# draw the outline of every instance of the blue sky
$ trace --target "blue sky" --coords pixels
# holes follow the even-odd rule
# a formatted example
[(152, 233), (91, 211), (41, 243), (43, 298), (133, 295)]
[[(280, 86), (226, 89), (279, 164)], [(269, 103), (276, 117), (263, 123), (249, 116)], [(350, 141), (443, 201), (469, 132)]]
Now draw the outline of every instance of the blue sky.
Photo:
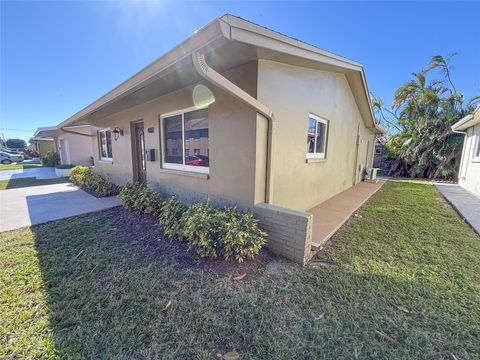
[(412, 71), (418, 71), (436, 54), (447, 55), (454, 52), (458, 53), (454, 60), (453, 78), (457, 87), (468, 99), (480, 93), (480, 28), (477, 23), (480, 12), (480, 3), (468, 2), (424, 2), (420, 3), (370, 2), (238, 2), (234, 3), (214, 2), (61, 2), (13, 2), (1, 1), (1, 76), (0, 131), (7, 137), (19, 137), (27, 139), (37, 127), (55, 125), (81, 109), (157, 58), (214, 18), (228, 12), (364, 64), (370, 90), (389, 104), (395, 89), (411, 78)]

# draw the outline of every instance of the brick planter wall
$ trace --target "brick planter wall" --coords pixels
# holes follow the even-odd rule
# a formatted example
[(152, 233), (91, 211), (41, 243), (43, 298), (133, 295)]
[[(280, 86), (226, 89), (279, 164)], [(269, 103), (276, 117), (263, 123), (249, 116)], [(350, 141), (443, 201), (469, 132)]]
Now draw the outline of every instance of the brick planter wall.
[(253, 211), (255, 217), (259, 220), (259, 224), (262, 229), (268, 233), (267, 242), (266, 246), (274, 252), (282, 255), (296, 262), (304, 264), (310, 259), (311, 255), (312, 227), (313, 215), (308, 213), (302, 212), (263, 203), (254, 206)]

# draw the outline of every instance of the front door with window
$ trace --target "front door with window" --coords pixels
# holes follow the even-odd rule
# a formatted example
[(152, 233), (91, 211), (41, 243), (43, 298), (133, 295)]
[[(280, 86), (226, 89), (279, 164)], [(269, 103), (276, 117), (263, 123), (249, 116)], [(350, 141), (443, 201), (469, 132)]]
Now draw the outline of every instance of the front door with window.
[(133, 160), (134, 158), (134, 180), (142, 183), (146, 182), (146, 168), (145, 149), (144, 126), (143, 122), (135, 122), (133, 128), (133, 135), (134, 155)]

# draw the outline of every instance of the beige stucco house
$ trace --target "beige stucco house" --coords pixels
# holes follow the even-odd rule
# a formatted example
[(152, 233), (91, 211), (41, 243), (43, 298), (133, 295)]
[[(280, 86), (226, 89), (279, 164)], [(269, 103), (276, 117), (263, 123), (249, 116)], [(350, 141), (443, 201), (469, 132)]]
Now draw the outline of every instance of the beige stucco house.
[(460, 186), (480, 196), (480, 106), (477, 106), (473, 113), (468, 115), (453, 125), (452, 128), (453, 132), (461, 133), (465, 135), (461, 161), (458, 176), (458, 182)]
[(31, 148), (37, 151), (40, 156), (40, 157), (44, 157), (48, 152), (55, 151), (55, 142), (53, 138), (49, 137), (43, 137), (37, 136), (39, 137), (31, 137), (28, 141), (30, 145)]
[(365, 171), (371, 167), (375, 138), (382, 130), (374, 120), (363, 65), (231, 15), (225, 15), (211, 22), (154, 62), (64, 122), (58, 127), (88, 125), (98, 130), (92, 139), (96, 171), (109, 176), (114, 183), (121, 184), (133, 180), (144, 181), (162, 194), (175, 194), (188, 202), (207, 201), (252, 209), (269, 235), (268, 245), (271, 249), (302, 263), (311, 258), (311, 241), (312, 221), (321, 221), (305, 211), (361, 181)]
[[(53, 143), (52, 149), (49, 151), (55, 151), (59, 154), (61, 164), (86, 165), (92, 165), (93, 151), (92, 137), (96, 135), (96, 130), (88, 125), (79, 125), (81, 126), (63, 127), (42, 127), (37, 129), (29, 142), (41, 142), (48, 139)], [(43, 157), (45, 154), (41, 154)]]

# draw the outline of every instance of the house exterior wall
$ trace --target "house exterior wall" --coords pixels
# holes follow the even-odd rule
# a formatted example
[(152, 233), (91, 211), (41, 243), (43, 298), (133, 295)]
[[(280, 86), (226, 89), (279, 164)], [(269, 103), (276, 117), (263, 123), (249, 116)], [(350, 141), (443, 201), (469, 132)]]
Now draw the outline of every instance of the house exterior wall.
[(480, 196), (480, 159), (474, 157), (476, 146), (480, 146), (478, 143), (480, 142), (480, 123), (467, 129), (465, 137), (459, 174), (459, 185), (472, 192)]
[(37, 140), (37, 150), (39, 153), (40, 157), (44, 157), (48, 152), (52, 152), (56, 150), (55, 148), (55, 144), (53, 140)]
[[(373, 132), (366, 128), (363, 121), (346, 78), (341, 74), (298, 67), (260, 59), (258, 67), (258, 99), (274, 111), (276, 123), (274, 151), (274, 169), (273, 204), (301, 211), (305, 211), (350, 187), (361, 180), (363, 169), (371, 167), (375, 136)], [(329, 121), (327, 139), (326, 158), (306, 162), (307, 142), (307, 123), (309, 112)], [(357, 132), (360, 140), (356, 152)]]
[[(93, 155), (93, 150), (92, 137), (84, 136), (65, 132), (60, 130), (56, 140), (58, 151), (61, 157), (61, 163), (65, 164), (69, 163), (75, 165), (91, 165), (91, 159)], [(89, 135), (92, 135), (92, 131), (90, 127), (77, 127), (70, 130)], [(65, 150), (62, 149), (62, 143), (64, 144)], [(68, 153), (66, 157), (64, 156), (65, 152)]]
[[(98, 138), (93, 139), (95, 170), (110, 177), (113, 182), (120, 185), (133, 180), (132, 144), (131, 123), (143, 119), (145, 131), (145, 149), (155, 149), (156, 161), (147, 162), (146, 175), (148, 184), (154, 189), (166, 195), (175, 194), (186, 202), (209, 201), (215, 203), (237, 205), (242, 208), (250, 208), (254, 205), (256, 158), (256, 112), (227, 93), (209, 84), (205, 83), (213, 91), (216, 101), (209, 106), (209, 140), (210, 166), (209, 175), (164, 169), (162, 165), (160, 115), (192, 107), (193, 103), (192, 96), (193, 86), (171, 93), (105, 118), (95, 123), (96, 129), (119, 127), (124, 130), (124, 135), (112, 142), (113, 162), (107, 162), (99, 160)], [(222, 74), (255, 97), (256, 94), (256, 63), (250, 63)], [(148, 132), (147, 128), (153, 128), (153, 133)]]

